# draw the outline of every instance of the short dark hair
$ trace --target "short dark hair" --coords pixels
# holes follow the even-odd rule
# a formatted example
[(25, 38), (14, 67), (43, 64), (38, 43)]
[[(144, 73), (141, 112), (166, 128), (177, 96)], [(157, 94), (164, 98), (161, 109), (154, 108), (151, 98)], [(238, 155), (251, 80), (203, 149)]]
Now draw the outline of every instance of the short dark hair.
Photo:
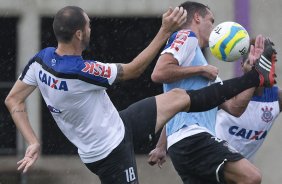
[(178, 6), (181, 7), (183, 7), (187, 12), (187, 19), (186, 24), (189, 25), (191, 24), (195, 13), (197, 12), (203, 17), (205, 17), (208, 13), (207, 9), (210, 10), (210, 8), (206, 5), (196, 2), (188, 1), (187, 1)]
[(70, 42), (73, 36), (77, 30), (84, 30), (85, 24), (86, 24), (86, 20), (84, 16), (84, 10), (79, 7), (73, 6), (66, 6), (58, 11), (54, 18), (53, 25), (53, 30), (57, 40), (59, 42), (67, 43)]

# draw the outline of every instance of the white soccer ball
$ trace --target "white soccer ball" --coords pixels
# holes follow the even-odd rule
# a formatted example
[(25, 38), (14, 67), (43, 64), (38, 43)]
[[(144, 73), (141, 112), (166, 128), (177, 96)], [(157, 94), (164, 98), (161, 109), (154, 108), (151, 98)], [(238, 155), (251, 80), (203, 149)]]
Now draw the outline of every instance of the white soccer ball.
[(247, 54), (249, 49), (250, 41), (249, 35), (245, 28), (239, 24), (235, 22), (223, 22), (216, 26), (212, 31), (209, 38), (209, 45), (211, 52), (214, 56), (220, 60), (228, 62), (236, 61), (237, 60), (241, 57)]

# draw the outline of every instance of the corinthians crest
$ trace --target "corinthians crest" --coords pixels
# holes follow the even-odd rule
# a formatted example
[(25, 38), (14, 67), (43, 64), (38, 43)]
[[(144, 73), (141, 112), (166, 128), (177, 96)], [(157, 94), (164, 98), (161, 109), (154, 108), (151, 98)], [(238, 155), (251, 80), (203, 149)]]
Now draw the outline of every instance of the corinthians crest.
[(270, 112), (274, 109), (272, 107), (268, 108), (266, 105), (264, 109), (262, 106), (261, 110), (263, 111), (262, 117), (261, 115), (262, 120), (266, 122), (267, 123), (271, 121), (272, 121), (273, 117), (272, 112)]

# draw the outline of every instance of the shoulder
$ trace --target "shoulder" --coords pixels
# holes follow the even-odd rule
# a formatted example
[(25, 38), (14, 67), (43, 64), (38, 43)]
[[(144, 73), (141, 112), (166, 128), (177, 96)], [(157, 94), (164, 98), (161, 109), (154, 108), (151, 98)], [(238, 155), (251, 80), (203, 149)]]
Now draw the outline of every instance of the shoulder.
[(55, 52), (56, 48), (52, 47), (48, 47), (46, 48), (45, 48), (41, 50), (37, 53), (37, 56), (42, 58), (43, 57), (45, 56), (43, 55), (53, 54)]
[(188, 38), (197, 40), (196, 34), (192, 31), (187, 29), (182, 29), (184, 30), (180, 30), (176, 32), (175, 32), (170, 36), (169, 41), (179, 40), (186, 41)]
[(164, 49), (173, 48), (178, 48), (186, 44), (190, 46), (188, 47), (196, 48), (198, 45), (198, 40), (195, 33), (190, 30), (186, 29), (182, 30), (180, 30), (172, 34), (167, 42), (167, 43)]

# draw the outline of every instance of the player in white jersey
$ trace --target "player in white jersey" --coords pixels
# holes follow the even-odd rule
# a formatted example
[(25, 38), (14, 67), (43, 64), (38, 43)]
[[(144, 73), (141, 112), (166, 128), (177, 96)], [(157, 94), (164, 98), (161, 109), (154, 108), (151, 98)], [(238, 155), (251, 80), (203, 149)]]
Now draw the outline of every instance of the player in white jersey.
[[(282, 90), (276, 86), (270, 88), (265, 88), (261, 87), (257, 88), (244, 113), (239, 117), (235, 117), (230, 115), (223, 110), (219, 110), (217, 114), (215, 130), (216, 136), (227, 141), (233, 147), (238, 151), (246, 158), (253, 162), (256, 153), (263, 143), (271, 128), (276, 119), (280, 113), (282, 109)], [(248, 58), (244, 57), (242, 60), (242, 69), (244, 73), (250, 71), (251, 67), (252, 67)]]
[[(215, 137), (215, 130), (214, 130), (217, 108), (215, 108), (204, 112), (186, 113), (177, 113), (166, 125), (166, 129), (164, 129), (157, 147), (150, 154), (149, 163), (153, 164), (157, 163), (162, 164), (166, 151), (166, 146), (169, 155), (176, 170), (184, 183), (194, 184), (219, 183), (260, 183), (261, 177), (258, 169), (247, 160), (242, 157), (242, 155), (228, 147), (226, 142)], [(181, 30), (175, 33), (171, 36), (156, 65), (152, 75), (153, 81), (163, 83), (164, 89), (164, 93), (176, 88), (191, 90), (198, 89), (209, 85), (213, 82), (218, 82), (218, 69), (208, 64), (201, 50), (203, 48), (208, 46), (208, 39), (213, 27), (214, 17), (212, 13), (208, 7), (200, 3), (187, 1), (179, 5), (188, 11), (187, 23), (183, 25)], [(220, 105), (221, 108), (232, 114), (237, 116), (241, 114), (244, 110), (255, 89), (251, 88)], [(263, 37), (259, 36), (257, 39), (256, 45), (253, 51), (257, 53), (251, 53), (252, 63), (258, 59), (264, 48)], [(167, 144), (165, 139), (163, 135), (167, 135)]]
[[(83, 50), (88, 46), (90, 38), (90, 19), (80, 7), (68, 6), (58, 11), (53, 22), (53, 29), (58, 42), (57, 48), (49, 47), (38, 52), (25, 67), (21, 75), (6, 98), (5, 102), (17, 127), (27, 141), (28, 145), (24, 158), (18, 162), (18, 170), (25, 172), (32, 166), (39, 156), (40, 144), (30, 125), (25, 105), (26, 98), (38, 87), (48, 108), (59, 127), (67, 138), (78, 148), (78, 152), (82, 161), (93, 173), (97, 174), (103, 184), (138, 183), (137, 171), (133, 145), (136, 138), (141, 142), (145, 142), (161, 128), (174, 115), (178, 112), (189, 112), (201, 111), (213, 108), (228, 99), (249, 88), (274, 82), (274, 70), (268, 71), (259, 66), (260, 61), (256, 62), (256, 67), (241, 78), (231, 80), (199, 90), (191, 91), (186, 91), (182, 89), (175, 89), (163, 94), (145, 99), (133, 104), (119, 113), (112, 103), (106, 92), (107, 87), (116, 82), (136, 78), (141, 74), (154, 58), (171, 33), (186, 21), (187, 13), (182, 7), (168, 10), (163, 16), (162, 26), (150, 45), (132, 61), (126, 64), (107, 64), (92, 60), (84, 60), (81, 55)], [(275, 60), (268, 60), (271, 69), (275, 68)], [(270, 54), (272, 55), (274, 51), (271, 47)]]

